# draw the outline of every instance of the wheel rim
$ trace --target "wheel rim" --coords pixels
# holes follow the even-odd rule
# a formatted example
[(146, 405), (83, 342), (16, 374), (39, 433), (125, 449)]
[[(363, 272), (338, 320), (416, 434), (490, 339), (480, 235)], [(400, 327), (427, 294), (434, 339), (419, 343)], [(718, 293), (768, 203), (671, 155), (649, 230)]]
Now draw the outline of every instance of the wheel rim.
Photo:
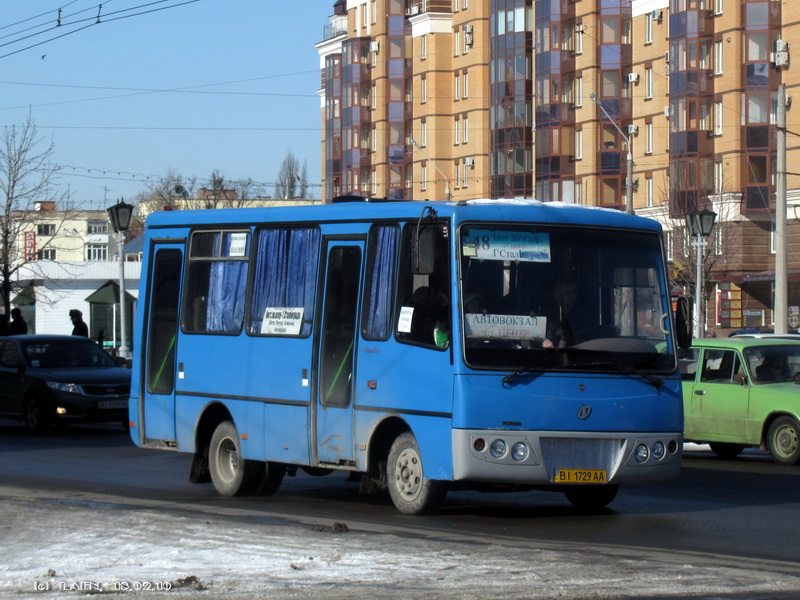
[(226, 483), (235, 480), (239, 470), (239, 455), (235, 444), (230, 438), (226, 438), (221, 441), (217, 450), (217, 461), (219, 476)]
[(420, 492), (423, 479), (421, 462), (419, 454), (413, 448), (406, 448), (400, 452), (395, 465), (395, 480), (397, 489), (400, 495), (406, 500), (414, 500)]
[(784, 424), (776, 429), (773, 437), (775, 450), (781, 456), (787, 458), (792, 456), (797, 452), (798, 446), (798, 435), (796, 429), (792, 426), (788, 424)]

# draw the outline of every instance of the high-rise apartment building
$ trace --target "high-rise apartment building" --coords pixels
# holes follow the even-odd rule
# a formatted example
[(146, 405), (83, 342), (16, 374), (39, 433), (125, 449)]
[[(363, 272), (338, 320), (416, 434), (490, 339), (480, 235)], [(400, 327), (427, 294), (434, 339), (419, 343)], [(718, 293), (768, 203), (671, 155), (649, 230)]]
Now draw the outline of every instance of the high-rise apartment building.
[(627, 210), (659, 220), (664, 227), (677, 290), (694, 291), (695, 254), (684, 221), (686, 214), (706, 209), (718, 213), (704, 263), (707, 328), (720, 332), (746, 326), (770, 327), (773, 320), (778, 91), (782, 83), (787, 91), (789, 279), (789, 325), (798, 326), (800, 258), (793, 253), (799, 235), (800, 177), (792, 166), (800, 157), (800, 124), (789, 106), (800, 80), (791, 63), (791, 40), (800, 40), (800, 3), (770, 0), (338, 0), (319, 48), (321, 64), (323, 191), (325, 201), (344, 194), (428, 200), (523, 197)]

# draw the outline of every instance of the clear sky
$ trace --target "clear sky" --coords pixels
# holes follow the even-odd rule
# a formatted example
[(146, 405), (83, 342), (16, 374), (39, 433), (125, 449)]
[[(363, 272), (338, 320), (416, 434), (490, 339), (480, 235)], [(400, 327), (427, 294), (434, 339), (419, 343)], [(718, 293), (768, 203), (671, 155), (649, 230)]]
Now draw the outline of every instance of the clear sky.
[[(29, 109), (46, 144), (52, 141), (60, 186), (68, 186), (80, 207), (102, 209), (124, 196), (129, 201), (170, 170), (187, 177), (197, 176), (200, 188), (215, 169), (231, 180), (250, 178), (265, 185), (264, 192), (271, 195), (286, 152), (291, 150), (301, 163), (306, 162), (312, 196), (319, 197), (320, 167), (319, 56), (314, 44), (321, 41), (334, 2), (324, 0), (114, 0), (95, 0), (3, 0), (0, 6), (0, 127), (23, 124)], [(61, 27), (56, 27), (61, 7)]]

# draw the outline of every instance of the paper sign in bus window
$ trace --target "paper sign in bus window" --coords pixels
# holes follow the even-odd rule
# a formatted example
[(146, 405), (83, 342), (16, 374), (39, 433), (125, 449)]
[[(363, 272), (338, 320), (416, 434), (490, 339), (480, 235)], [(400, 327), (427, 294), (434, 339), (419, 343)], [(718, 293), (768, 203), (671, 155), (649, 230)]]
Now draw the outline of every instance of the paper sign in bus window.
[(232, 233), (230, 236), (230, 247), (228, 255), (232, 257), (237, 256), (246, 256), (247, 237), (247, 233)]
[(468, 235), (463, 238), (462, 249), (463, 256), (487, 260), (511, 260), (527, 262), (551, 262), (551, 252), (549, 234), (509, 230), (470, 230)]
[(544, 339), (546, 334), (546, 316), (510, 315), (474, 313), (466, 313), (465, 319), (466, 334), (468, 338), (505, 339), (523, 340), (528, 339)]
[(262, 334), (285, 335), (299, 335), (301, 331), (304, 311), (304, 307), (267, 307), (265, 310), (261, 332)]
[(403, 333), (411, 333), (412, 320), (414, 309), (414, 307), (403, 306), (400, 311), (397, 328), (398, 332)]

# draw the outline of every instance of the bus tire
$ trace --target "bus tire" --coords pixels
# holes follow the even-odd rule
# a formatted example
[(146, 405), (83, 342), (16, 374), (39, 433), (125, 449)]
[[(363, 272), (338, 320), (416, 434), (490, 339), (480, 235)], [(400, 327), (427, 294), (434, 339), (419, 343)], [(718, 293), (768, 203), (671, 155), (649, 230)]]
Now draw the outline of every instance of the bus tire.
[(280, 486), (286, 472), (286, 465), (281, 463), (267, 462), (265, 466), (262, 480), (258, 492), (260, 496), (270, 496), (277, 492)]
[(224, 421), (217, 426), (211, 438), (209, 450), (209, 468), (212, 482), (218, 493), (224, 496), (240, 496), (254, 493), (262, 484), (265, 465), (256, 461), (246, 460), (242, 457), (241, 447), (238, 432), (234, 424), (230, 421)]
[(766, 442), (767, 447), (774, 462), (778, 464), (788, 466), (795, 465), (800, 459), (800, 427), (795, 419), (789, 416), (784, 415), (777, 418), (772, 422), (768, 430)]
[(613, 501), (617, 494), (619, 486), (615, 485), (577, 485), (563, 490), (568, 501), (574, 506), (579, 509), (589, 511), (596, 511), (604, 508)]
[(424, 478), (423, 464), (418, 444), (414, 435), (410, 432), (404, 432), (395, 439), (389, 452), (387, 467), (387, 480), (390, 496), (395, 506), (401, 513), (413, 515), (424, 514), (437, 511), (444, 501), (448, 490), (447, 482)]

